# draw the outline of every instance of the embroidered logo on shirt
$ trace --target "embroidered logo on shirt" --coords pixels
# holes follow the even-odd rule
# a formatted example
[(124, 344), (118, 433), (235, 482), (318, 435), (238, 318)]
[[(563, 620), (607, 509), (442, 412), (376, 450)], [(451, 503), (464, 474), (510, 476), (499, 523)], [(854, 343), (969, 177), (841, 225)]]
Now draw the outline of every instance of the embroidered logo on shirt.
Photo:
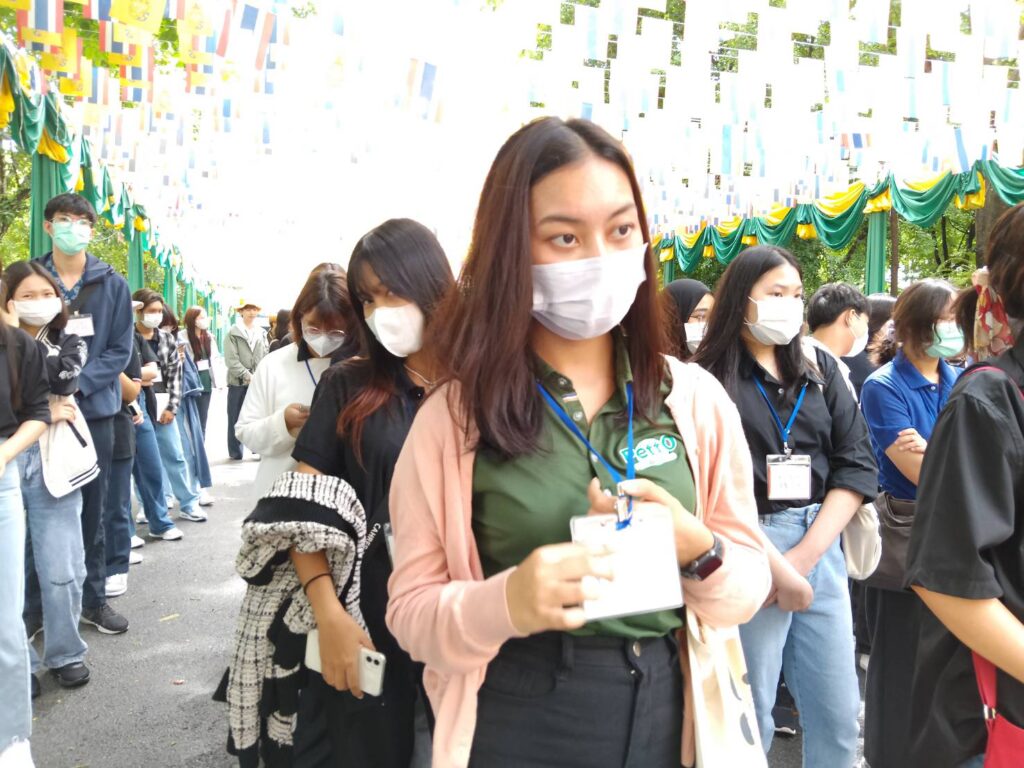
[[(678, 459), (678, 440), (670, 435), (663, 435), (659, 437), (645, 439), (636, 444), (634, 453), (637, 471), (659, 466)], [(628, 447), (619, 451), (623, 461), (628, 462)]]

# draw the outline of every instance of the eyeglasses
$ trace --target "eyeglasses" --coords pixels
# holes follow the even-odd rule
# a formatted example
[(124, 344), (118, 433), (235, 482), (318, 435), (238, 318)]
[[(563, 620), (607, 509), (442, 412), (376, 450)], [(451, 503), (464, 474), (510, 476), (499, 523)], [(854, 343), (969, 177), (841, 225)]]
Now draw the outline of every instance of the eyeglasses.
[(91, 229), (93, 225), (87, 218), (75, 218), (65, 215), (56, 215), (52, 220), (53, 224), (69, 225), (74, 224), (83, 224), (87, 226)]
[(333, 340), (344, 340), (346, 335), (344, 331), (336, 330), (325, 331), (313, 326), (303, 324), (303, 333), (309, 335), (322, 335)]

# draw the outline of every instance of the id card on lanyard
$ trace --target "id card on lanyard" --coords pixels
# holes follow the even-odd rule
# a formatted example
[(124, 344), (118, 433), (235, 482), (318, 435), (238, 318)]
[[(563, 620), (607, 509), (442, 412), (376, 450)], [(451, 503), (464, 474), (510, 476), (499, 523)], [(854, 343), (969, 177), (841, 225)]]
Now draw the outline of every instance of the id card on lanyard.
[(590, 515), (573, 517), (570, 521), (571, 539), (577, 543), (610, 550), (615, 580), (599, 579), (600, 597), (583, 602), (584, 613), (588, 621), (648, 613), (681, 607), (683, 599), (674, 542), (674, 524), (669, 510), (655, 505), (645, 505), (644, 510), (634, 513), (632, 501), (622, 490), (623, 479), (635, 479), (635, 467), (632, 384), (627, 384), (628, 429), (627, 436), (628, 447), (626, 477), (622, 476), (594, 447), (557, 401), (538, 382), (538, 389), (551, 408), (572, 433), (605, 468), (617, 484), (616, 515)]
[(788, 422), (784, 425), (765, 389), (755, 375), (754, 382), (768, 407), (782, 439), (783, 447), (783, 454), (770, 454), (766, 456), (767, 480), (767, 492), (769, 501), (792, 500), (807, 500), (811, 498), (812, 485), (811, 456), (804, 454), (793, 454), (789, 442), (791, 431), (806, 395), (807, 382), (802, 387)]

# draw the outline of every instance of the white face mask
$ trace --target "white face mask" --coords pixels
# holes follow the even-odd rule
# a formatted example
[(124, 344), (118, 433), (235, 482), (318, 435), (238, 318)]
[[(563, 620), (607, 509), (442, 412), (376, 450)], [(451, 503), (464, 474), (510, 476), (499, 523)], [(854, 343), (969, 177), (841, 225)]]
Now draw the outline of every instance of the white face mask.
[(638, 288), (646, 279), (645, 264), (646, 244), (630, 249), (614, 252), (597, 257), (532, 266), (533, 292), (533, 317), (550, 331), (566, 339), (583, 340), (598, 337), (608, 332), (621, 322), (634, 302)]
[(152, 329), (158, 329), (163, 320), (163, 312), (157, 312), (155, 313), (148, 313), (142, 316), (142, 325), (147, 328)]
[(208, 317), (201, 317), (196, 319), (195, 324), (196, 328), (205, 331), (209, 329), (210, 321)]
[(411, 302), (398, 307), (377, 307), (366, 319), (370, 330), (385, 349), (394, 356), (404, 358), (421, 350), (423, 342), (424, 316), (417, 304)]
[[(865, 350), (869, 340), (869, 336), (867, 327), (865, 327), (864, 333), (859, 336), (854, 335), (854, 340), (850, 351), (845, 357), (855, 357), (860, 354)], [(852, 336), (854, 332), (852, 326), (848, 326)]]
[(63, 304), (60, 298), (54, 297), (33, 300), (13, 300), (14, 309), (20, 321), (34, 327), (41, 327), (50, 323), (63, 309)]
[(704, 337), (706, 326), (706, 322), (689, 322), (684, 324), (684, 328), (686, 339), (687, 350), (693, 355), (697, 350)]
[(311, 351), (321, 358), (328, 356), (339, 348), (345, 341), (344, 334), (339, 331), (333, 331), (329, 333), (320, 331), (315, 331), (308, 327), (303, 322), (302, 327), (302, 338)]
[(752, 336), (761, 343), (767, 345), (787, 345), (801, 332), (803, 322), (804, 301), (797, 297), (770, 297), (760, 300), (750, 299), (757, 307), (756, 322), (746, 324)]

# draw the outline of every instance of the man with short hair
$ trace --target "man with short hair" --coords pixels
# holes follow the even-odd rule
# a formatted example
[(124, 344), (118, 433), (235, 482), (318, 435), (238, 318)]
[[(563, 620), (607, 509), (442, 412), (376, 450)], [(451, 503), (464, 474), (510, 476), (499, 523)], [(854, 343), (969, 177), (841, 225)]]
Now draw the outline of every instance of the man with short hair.
[(251, 380), (256, 367), (269, 351), (269, 344), (265, 331), (254, 322), (259, 313), (261, 307), (250, 302), (243, 302), (238, 311), (242, 321), (230, 327), (225, 344), (224, 358), (228, 371), (228, 448), (230, 460), (239, 460), (243, 458), (244, 447), (235, 435), (235, 428)]
[[(56, 196), (46, 204), (44, 228), (53, 241), (53, 250), (38, 259), (53, 276), (71, 313), (66, 332), (81, 336), (88, 348), (88, 357), (79, 377), (78, 401), (94, 442), (101, 474), (82, 488), (83, 504), (81, 518), (87, 575), (83, 589), (82, 620), (106, 634), (120, 634), (128, 630), (128, 621), (109, 606), (106, 595), (106, 560), (104, 530), (109, 480), (113, 462), (114, 416), (122, 406), (120, 376), (127, 366), (133, 350), (133, 321), (128, 282), (108, 264), (85, 252), (98, 217), (92, 206), (83, 196), (70, 193)], [(32, 608), (30, 594), (26, 616)]]
[(840, 358), (857, 356), (868, 344), (868, 320), (869, 306), (867, 298), (856, 288), (846, 283), (825, 283), (812, 295), (807, 308), (807, 322), (811, 334), (805, 338), (805, 345), (825, 351), (835, 359), (847, 385), (856, 400), (856, 393), (850, 379), (849, 366)]

